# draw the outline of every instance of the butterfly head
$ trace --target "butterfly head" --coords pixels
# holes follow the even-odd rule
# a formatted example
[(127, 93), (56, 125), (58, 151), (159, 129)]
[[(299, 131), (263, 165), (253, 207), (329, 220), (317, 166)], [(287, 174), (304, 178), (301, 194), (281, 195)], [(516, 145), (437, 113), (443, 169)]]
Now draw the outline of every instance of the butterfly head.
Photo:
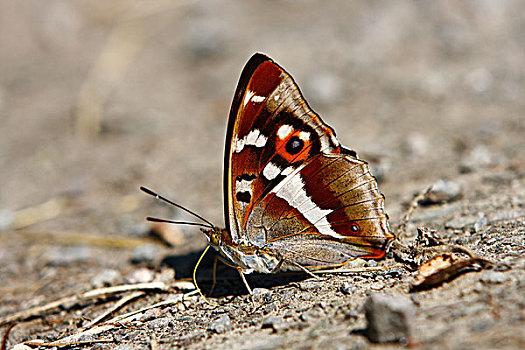
[(215, 247), (213, 248), (218, 248), (226, 243), (230, 241), (230, 236), (229, 232), (225, 229), (215, 226), (209, 229), (201, 228), (201, 231), (206, 234), (209, 240), (211, 246)]

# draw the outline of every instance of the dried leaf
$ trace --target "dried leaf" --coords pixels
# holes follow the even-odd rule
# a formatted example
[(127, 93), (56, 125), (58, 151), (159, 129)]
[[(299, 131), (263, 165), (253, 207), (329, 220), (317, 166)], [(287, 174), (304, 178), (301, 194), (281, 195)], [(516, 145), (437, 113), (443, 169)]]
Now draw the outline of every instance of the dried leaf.
[(478, 271), (488, 266), (493, 266), (490, 261), (480, 258), (473, 258), (463, 259), (454, 254), (449, 253), (445, 253), (440, 255), (436, 256), (424, 263), (419, 268), (418, 273), (411, 287), (411, 291), (415, 291), (429, 289), (440, 285), (445, 282), (449, 281), (462, 274), (471, 271)]

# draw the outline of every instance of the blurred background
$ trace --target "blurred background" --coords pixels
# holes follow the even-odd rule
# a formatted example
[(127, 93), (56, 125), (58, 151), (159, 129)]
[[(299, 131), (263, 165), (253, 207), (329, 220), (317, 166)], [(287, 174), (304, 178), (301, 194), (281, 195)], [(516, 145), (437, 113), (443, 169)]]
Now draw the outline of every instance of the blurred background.
[[(222, 200), (222, 160), (227, 117), (240, 72), (252, 53), (265, 52), (293, 75), (311, 106), (336, 130), (340, 141), (371, 162), (387, 199), (386, 206), (394, 224), (400, 221), (403, 205), (417, 192), (435, 181), (479, 168), (524, 160), (525, 63), (525, 2), (516, 0), (428, 1), (168, 1), (0, 0), (0, 216), (0, 278), (5, 284), (0, 294), (2, 315), (18, 309), (20, 300), (42, 294), (43, 284), (51, 291), (89, 281), (100, 270), (109, 268), (125, 275), (132, 250), (145, 244), (159, 257), (162, 247), (149, 245), (145, 215), (172, 217), (173, 212), (137, 190), (143, 184), (198, 212), (218, 225), (223, 225)], [(171, 232), (175, 254), (199, 250), (205, 245), (205, 238), (197, 229), (177, 228)], [(59, 276), (62, 284), (45, 285)]]

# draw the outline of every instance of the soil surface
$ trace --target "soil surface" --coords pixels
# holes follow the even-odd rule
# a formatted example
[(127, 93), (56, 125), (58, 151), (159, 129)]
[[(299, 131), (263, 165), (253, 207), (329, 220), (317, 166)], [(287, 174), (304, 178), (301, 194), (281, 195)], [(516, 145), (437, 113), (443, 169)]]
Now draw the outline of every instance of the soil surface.
[[(154, 2), (37, 0), (20, 1), (0, 1), (0, 318), (101, 287), (153, 281), (170, 282), (189, 277), (207, 239), (194, 227), (155, 228), (173, 245), (169, 247), (150, 232), (145, 216), (192, 219), (138, 191), (140, 185), (148, 186), (222, 226), (222, 156), (228, 109), (243, 65), (254, 52), (265, 52), (293, 75), (311, 106), (335, 129), (341, 142), (370, 162), (385, 198), (391, 226), (404, 244), (411, 243), (419, 226), (436, 230), (447, 243), (461, 245), (498, 264), (496, 269), (470, 272), (431, 290), (409, 293), (414, 272), (395, 266), (392, 258), (366, 263), (366, 267), (386, 267), (367, 272), (325, 275), (319, 280), (299, 275), (250, 275), (247, 282), (256, 290), (253, 303), (234, 269), (219, 264), (217, 285), (207, 304), (200, 296), (187, 296), (184, 301), (141, 312), (132, 322), (114, 322), (106, 332), (83, 336), (73, 348), (165, 349), (382, 348), (525, 348), (525, 15), (524, 1), (334, 1), (328, 2), (306, 1), (158, 1)], [(105, 297), (70, 301), (33, 317), (19, 319), (8, 335), (7, 348), (28, 340), (54, 341), (78, 332), (133, 291)], [(415, 313), (409, 321), (409, 335), (396, 343), (372, 343), (366, 331), (365, 300), (376, 292), (408, 300)], [(178, 283), (168, 291), (149, 290), (113, 312), (104, 320), (166, 300), (174, 300), (190, 290)], [(443, 201), (418, 207), (403, 233), (396, 230), (414, 195), (434, 184), (442, 187)], [(211, 286), (213, 257), (210, 253), (198, 269), (198, 282), (205, 293)], [(3, 323), (0, 332), (4, 335), (9, 324)]]

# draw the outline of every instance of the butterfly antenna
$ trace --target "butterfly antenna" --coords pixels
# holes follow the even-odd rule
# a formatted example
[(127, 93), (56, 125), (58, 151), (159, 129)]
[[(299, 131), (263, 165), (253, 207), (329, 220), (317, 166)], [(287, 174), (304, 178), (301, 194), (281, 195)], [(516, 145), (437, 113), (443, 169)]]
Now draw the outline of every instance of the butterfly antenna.
[(171, 224), (180, 224), (185, 225), (198, 226), (206, 228), (213, 228), (205, 224), (192, 222), (181, 221), (177, 221), (164, 219), (152, 217), (146, 217), (146, 220), (150, 222), (170, 223)]
[[(213, 228), (214, 226), (211, 222), (194, 212), (164, 197), (145, 187), (141, 186), (140, 189), (141, 190), (147, 194), (178, 208), (194, 216), (208, 224), (210, 228)], [(180, 223), (178, 222), (172, 222), (168, 220), (163, 221), (159, 221), (163, 219), (147, 218), (148, 221), (163, 222), (176, 223)], [(183, 223), (186, 224), (190, 224), (197, 225), (197, 223)], [(207, 227), (209, 227), (205, 225), (201, 226)], [(152, 219), (154, 220), (149, 220)]]

